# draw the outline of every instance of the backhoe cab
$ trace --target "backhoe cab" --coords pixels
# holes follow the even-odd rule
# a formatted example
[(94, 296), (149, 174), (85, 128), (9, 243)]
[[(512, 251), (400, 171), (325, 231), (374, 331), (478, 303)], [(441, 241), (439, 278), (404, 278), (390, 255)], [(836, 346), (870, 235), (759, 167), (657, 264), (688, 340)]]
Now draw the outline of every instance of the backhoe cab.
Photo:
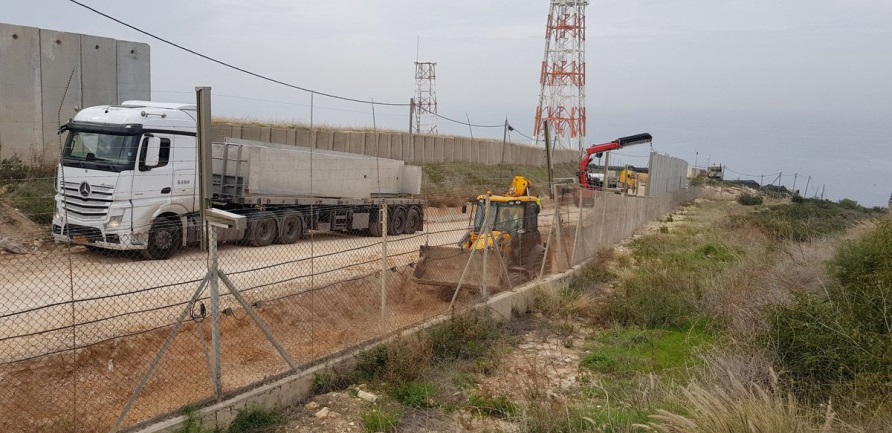
[[(532, 182), (521, 176), (516, 176), (505, 195), (479, 195), (473, 204), (469, 221), (469, 228), (456, 247), (421, 245), (420, 260), (413, 273), (415, 280), (423, 284), (455, 288), (461, 280), (462, 287), (479, 288), (484, 284), (490, 288), (507, 289), (536, 277), (543, 261), (545, 249), (541, 244), (541, 237), (538, 227), (538, 215), (541, 207), (538, 197), (531, 195)], [(487, 264), (484, 272), (484, 260)]]

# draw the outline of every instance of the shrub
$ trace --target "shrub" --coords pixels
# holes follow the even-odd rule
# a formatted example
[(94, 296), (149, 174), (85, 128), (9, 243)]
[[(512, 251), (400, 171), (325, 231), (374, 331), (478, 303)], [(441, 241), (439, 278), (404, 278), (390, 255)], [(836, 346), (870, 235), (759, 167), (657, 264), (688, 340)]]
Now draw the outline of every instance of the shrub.
[(769, 315), (770, 332), (765, 336), (771, 348), (777, 353), (779, 364), (788, 372), (795, 391), (801, 396), (822, 401), (831, 398), (837, 401), (877, 402), (892, 393), (892, 349), (889, 345), (889, 336), (892, 332), (892, 226), (892, 220), (880, 222), (876, 231), (839, 249), (828, 268), (835, 281), (828, 285), (825, 292), (818, 295), (801, 294), (791, 305), (774, 308)]
[(14, 156), (0, 160), (0, 184), (18, 180), (23, 180), (30, 177), (30, 169), (19, 157), (14, 155)]
[(434, 358), (449, 360), (460, 359), (474, 359), (484, 355), (487, 351), (490, 344), (500, 338), (502, 334), (502, 326), (487, 314), (482, 312), (474, 311), (465, 314), (453, 316), (449, 322), (441, 326), (431, 329), (429, 333)]
[(873, 216), (868, 210), (860, 207), (856, 210), (848, 209), (829, 201), (821, 200), (806, 199), (799, 203), (794, 203), (770, 206), (749, 215), (748, 220), (766, 234), (779, 241), (790, 240), (798, 242), (803, 242), (823, 237), (835, 233), (839, 233), (850, 227), (858, 220)]
[(378, 380), (397, 385), (413, 381), (419, 377), (430, 365), (432, 355), (430, 341), (425, 335), (421, 334), (416, 336), (396, 340), (387, 344), (380, 345), (369, 351), (365, 352), (359, 356), (359, 361), (356, 369), (358, 376), (366, 380)]
[(738, 197), (737, 202), (744, 206), (748, 206), (759, 205), (763, 204), (763, 200), (761, 196), (747, 193), (743, 193)]
[(340, 374), (332, 369), (326, 369), (315, 374), (313, 380), (313, 387), (312, 391), (314, 395), (322, 394), (334, 391), (346, 389), (354, 379), (349, 375)]

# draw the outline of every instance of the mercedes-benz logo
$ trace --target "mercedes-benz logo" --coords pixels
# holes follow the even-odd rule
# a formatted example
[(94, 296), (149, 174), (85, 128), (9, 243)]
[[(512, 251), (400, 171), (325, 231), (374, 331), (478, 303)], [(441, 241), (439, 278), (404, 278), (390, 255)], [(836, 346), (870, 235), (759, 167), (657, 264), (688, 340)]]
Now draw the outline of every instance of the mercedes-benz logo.
[(91, 192), (91, 188), (89, 184), (86, 182), (82, 182), (79, 186), (79, 193), (84, 197), (85, 197), (89, 196)]

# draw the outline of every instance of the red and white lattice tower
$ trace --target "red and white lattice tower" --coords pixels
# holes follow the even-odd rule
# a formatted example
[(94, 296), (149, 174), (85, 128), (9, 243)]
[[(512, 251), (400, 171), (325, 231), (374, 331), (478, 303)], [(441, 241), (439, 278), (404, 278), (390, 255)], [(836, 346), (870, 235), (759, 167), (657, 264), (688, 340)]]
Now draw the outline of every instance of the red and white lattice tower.
[(415, 124), (417, 133), (436, 135), (437, 133), (436, 117), (437, 111), (437, 101), (435, 88), (436, 72), (435, 74), (436, 63), (424, 62), (415, 62), (416, 68)]
[(552, 0), (547, 23), (545, 53), (541, 68), (539, 98), (533, 132), (538, 142), (544, 142), (544, 134), (543, 121), (548, 119), (554, 148), (583, 149), (586, 132), (585, 97), (585, 8), (588, 4), (588, 0)]

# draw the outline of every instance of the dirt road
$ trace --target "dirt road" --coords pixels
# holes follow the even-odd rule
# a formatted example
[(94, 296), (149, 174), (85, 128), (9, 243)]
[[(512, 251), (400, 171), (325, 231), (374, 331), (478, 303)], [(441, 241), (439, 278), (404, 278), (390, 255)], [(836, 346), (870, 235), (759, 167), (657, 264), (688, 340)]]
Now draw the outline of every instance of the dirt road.
[[(196, 248), (191, 248), (166, 261), (144, 260), (134, 253), (88, 251), (83, 247), (51, 244), (32, 254), (20, 256), (8, 255), (0, 256), (0, 363), (14, 361), (96, 342), (173, 323), (207, 272), (207, 255)], [(253, 248), (235, 244), (220, 245), (219, 266), (251, 302), (276, 299), (375, 274), (382, 269), (382, 239), (326, 232), (312, 234), (294, 244)], [(439, 210), (427, 218), (424, 233), (388, 237), (386, 251), (389, 267), (404, 266), (417, 261), (419, 245), (441, 245), (454, 244), (463, 234), (467, 226), (467, 216), (452, 210)], [(221, 284), (221, 308), (239, 307)], [(543, 212), (540, 216), (540, 226), (549, 227), (554, 213)], [(71, 323), (78, 323), (76, 331), (71, 328)], [(210, 296), (206, 288), (202, 297)]]

